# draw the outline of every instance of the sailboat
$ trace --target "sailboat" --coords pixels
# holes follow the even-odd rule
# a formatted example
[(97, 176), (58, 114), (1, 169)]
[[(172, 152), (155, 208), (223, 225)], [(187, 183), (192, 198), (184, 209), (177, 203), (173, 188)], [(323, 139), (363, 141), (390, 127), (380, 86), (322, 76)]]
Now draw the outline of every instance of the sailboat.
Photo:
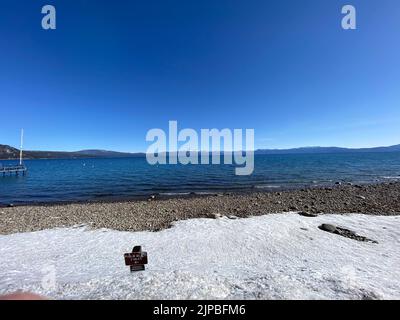
[(20, 147), (19, 164), (15, 165), (10, 165), (4, 166), (0, 164), (0, 174), (3, 174), (4, 177), (7, 173), (11, 175), (15, 173), (17, 175), (21, 174), (25, 175), (27, 168), (23, 162), (23, 141), (24, 131), (25, 130), (21, 129), (21, 142)]

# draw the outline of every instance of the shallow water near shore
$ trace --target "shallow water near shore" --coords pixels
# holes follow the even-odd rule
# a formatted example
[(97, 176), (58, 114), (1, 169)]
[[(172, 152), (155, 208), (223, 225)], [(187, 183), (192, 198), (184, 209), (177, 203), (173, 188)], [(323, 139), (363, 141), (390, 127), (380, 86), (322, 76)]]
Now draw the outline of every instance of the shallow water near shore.
[[(129, 198), (157, 194), (168, 196), (188, 194), (192, 193), (203, 194), (230, 191), (243, 191), (250, 190), (265, 191), (281, 189), (328, 185), (338, 182), (368, 183), (390, 181), (400, 181), (400, 152), (390, 153), (304, 154), (280, 155), (255, 155), (255, 172), (249, 176), (236, 176), (234, 165), (176, 165), (152, 166), (147, 163), (145, 158), (82, 159), (64, 160), (25, 160), (28, 170), (27, 176), (12, 176), (0, 177), (0, 203), (25, 203), (99, 200)], [(5, 164), (14, 163), (11, 161), (1, 161)]]

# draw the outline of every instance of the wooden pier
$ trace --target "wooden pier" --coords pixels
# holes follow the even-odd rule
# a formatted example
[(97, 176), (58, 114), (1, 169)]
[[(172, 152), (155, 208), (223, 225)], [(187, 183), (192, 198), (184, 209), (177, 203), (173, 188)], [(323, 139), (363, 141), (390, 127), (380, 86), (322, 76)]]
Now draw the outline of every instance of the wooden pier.
[(7, 175), (11, 175), (15, 174), (17, 176), (20, 174), (25, 175), (27, 168), (23, 163), (23, 136), (24, 132), (22, 128), (21, 133), (21, 142), (20, 151), (19, 164), (13, 165), (2, 165), (0, 162), (0, 177), (1, 175), (4, 177)]
[(14, 175), (12, 174), (18, 175), (20, 174), (25, 175), (25, 174), (27, 170), (26, 166), (22, 165), (6, 166), (1, 166), (0, 164), (0, 176), (2, 175), (3, 177), (7, 175)]

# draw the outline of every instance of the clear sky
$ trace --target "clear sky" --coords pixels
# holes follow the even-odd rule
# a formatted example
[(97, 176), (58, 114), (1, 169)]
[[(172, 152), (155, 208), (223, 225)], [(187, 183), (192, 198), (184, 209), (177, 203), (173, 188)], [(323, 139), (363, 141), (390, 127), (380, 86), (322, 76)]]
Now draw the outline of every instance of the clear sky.
[[(0, 144), (18, 145), (20, 128), (24, 126), (26, 134), (26, 148), (38, 150), (74, 150), (94, 148), (128, 151), (145, 151), (148, 145), (145, 141), (146, 132), (152, 128), (167, 128), (169, 120), (177, 120), (181, 128), (255, 128), (256, 148), (280, 148), (317, 145), (328, 146), (365, 147), (400, 143), (400, 1), (396, 0), (259, 0), (203, 0), (199, 1), (175, 0), (86, 0), (62, 1), (12, 0), (0, 4)], [(41, 7), (48, 3), (57, 8), (57, 31), (44, 31), (41, 27)], [(357, 8), (357, 30), (344, 31), (341, 27), (341, 7), (350, 3)]]

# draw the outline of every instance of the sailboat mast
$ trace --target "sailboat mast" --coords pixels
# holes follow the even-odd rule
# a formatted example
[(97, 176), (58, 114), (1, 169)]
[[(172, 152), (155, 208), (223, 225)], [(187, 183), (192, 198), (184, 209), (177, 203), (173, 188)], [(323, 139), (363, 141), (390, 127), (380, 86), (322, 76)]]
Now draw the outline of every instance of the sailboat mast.
[(23, 137), (24, 131), (25, 130), (21, 129), (21, 137), (20, 152), (20, 165), (22, 165), (23, 149)]

